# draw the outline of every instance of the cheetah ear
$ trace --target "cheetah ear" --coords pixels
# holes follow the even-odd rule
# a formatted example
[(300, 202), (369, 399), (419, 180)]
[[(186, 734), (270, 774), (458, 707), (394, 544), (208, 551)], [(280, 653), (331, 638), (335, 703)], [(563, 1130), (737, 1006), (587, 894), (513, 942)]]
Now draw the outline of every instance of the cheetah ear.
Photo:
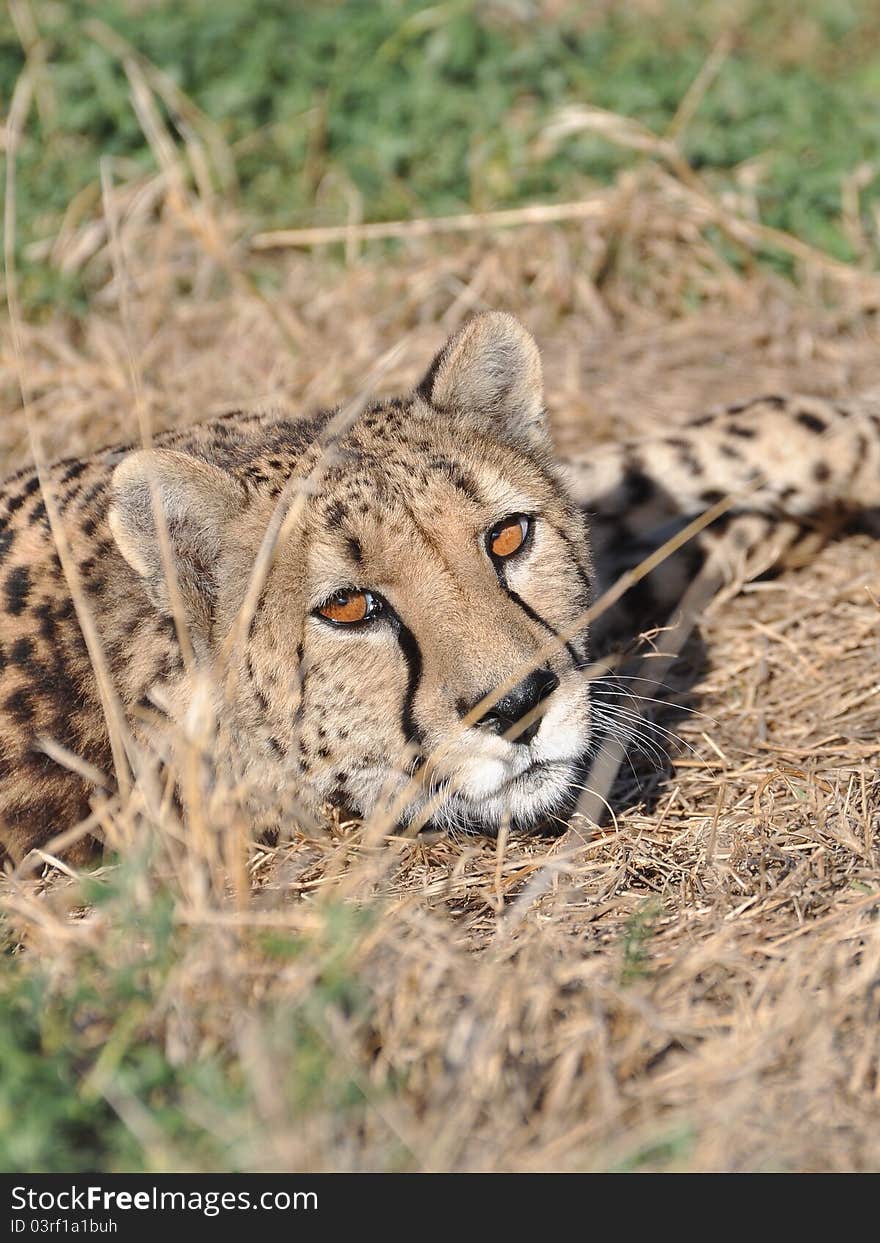
[[(164, 613), (172, 613), (167, 570), (174, 571), (177, 591), (193, 625), (210, 627), (217, 588), (216, 573), (228, 524), (244, 507), (244, 494), (232, 477), (217, 467), (182, 452), (161, 449), (134, 451), (117, 466), (112, 477), (112, 499), (108, 515), (109, 527), (124, 558), (143, 580), (152, 602)], [(164, 540), (156, 521), (156, 507), (160, 508), (168, 541), (171, 565), (162, 550)]]
[(487, 312), (475, 316), (447, 342), (434, 361), (416, 392), (436, 409), (477, 423), (507, 441), (531, 449), (546, 449), (549, 445), (549, 431), (544, 409), (541, 360), (535, 340), (516, 318), (503, 312)]

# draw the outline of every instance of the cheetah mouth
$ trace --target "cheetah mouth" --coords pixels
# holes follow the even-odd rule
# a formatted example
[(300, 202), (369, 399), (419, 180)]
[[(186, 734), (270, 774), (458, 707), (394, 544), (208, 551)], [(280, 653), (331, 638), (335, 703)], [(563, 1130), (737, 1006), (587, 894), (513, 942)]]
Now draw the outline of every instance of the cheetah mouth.
[(506, 779), (493, 794), (492, 798), (514, 798), (519, 795), (537, 792), (549, 784), (555, 784), (559, 777), (570, 772), (571, 762), (556, 760), (535, 761), (520, 772)]
[(433, 813), (426, 827), (435, 831), (454, 829), (473, 834), (495, 837), (505, 824), (511, 833), (521, 835), (558, 834), (563, 832), (576, 805), (580, 788), (579, 777), (584, 763), (579, 757), (568, 760), (535, 761), (519, 773), (506, 779), (490, 794), (479, 797), (470, 797), (465, 790), (452, 791), (443, 805)]

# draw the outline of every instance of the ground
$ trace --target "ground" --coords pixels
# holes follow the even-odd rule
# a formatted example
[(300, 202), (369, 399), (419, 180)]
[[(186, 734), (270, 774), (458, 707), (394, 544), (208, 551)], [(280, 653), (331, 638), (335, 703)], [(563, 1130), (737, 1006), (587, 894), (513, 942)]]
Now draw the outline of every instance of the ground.
[[(94, 875), (79, 875), (48, 855), (1, 880), (8, 967), (0, 985), (0, 1166), (10, 1169), (455, 1170), (875, 1170), (880, 1168), (880, 785), (878, 546), (869, 534), (851, 533), (803, 567), (753, 584), (710, 608), (669, 683), (673, 706), (653, 718), (673, 733), (619, 776), (611, 815), (560, 840), (365, 839), (359, 824), (332, 821), (318, 838), (298, 831), (270, 850), (217, 808), (184, 835), (170, 807), (138, 792), (95, 807), (113, 851)], [(149, 185), (106, 187), (98, 236), (68, 231), (56, 259), (89, 250), (96, 287), (87, 315), (25, 318), (2, 346), (0, 455), (9, 471), (29, 461), (34, 445), (50, 458), (136, 435), (139, 410), (159, 429), (277, 396), (308, 408), (334, 402), (372, 383), (389, 392), (415, 382), (441, 342), (471, 310), (491, 306), (519, 313), (543, 347), (551, 417), (560, 449), (654, 430), (719, 403), (783, 389), (842, 396), (880, 385), (880, 283), (867, 267), (846, 267), (782, 234), (773, 242), (795, 267), (794, 280), (754, 257), (767, 238), (663, 159), (648, 161), (599, 193), (587, 219), (372, 244), (351, 231), (345, 247), (252, 250), (236, 216), (175, 178), (171, 163)]]

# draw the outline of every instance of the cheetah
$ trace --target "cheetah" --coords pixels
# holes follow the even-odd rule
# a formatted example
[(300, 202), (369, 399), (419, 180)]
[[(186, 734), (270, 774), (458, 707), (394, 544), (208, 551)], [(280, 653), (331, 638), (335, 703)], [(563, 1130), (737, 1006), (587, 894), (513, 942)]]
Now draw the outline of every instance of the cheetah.
[[(758, 546), (783, 522), (807, 531), (825, 514), (841, 518), (880, 504), (880, 399), (840, 403), (773, 395), (697, 418), (666, 436), (586, 449), (576, 460), (556, 461), (548, 429), (538, 347), (510, 314), (477, 314), (446, 343), (413, 393), (302, 417), (280, 409), (241, 411), (157, 438), (148, 446), (118, 446), (11, 477), (0, 492), (0, 586), (4, 621), (0, 653), (0, 843), (12, 864), (88, 817), (96, 796), (111, 793), (134, 751), (164, 759), (171, 734), (206, 716), (215, 722), (210, 763), (231, 788), (246, 788), (255, 823), (277, 829), (283, 798), (294, 797), (297, 816), (319, 816), (329, 803), (365, 818), (391, 807), (395, 823), (494, 833), (503, 825), (522, 832), (566, 823), (594, 741), (589, 677), (591, 605), (616, 574), (726, 496), (728, 512), (623, 600), (630, 612), (674, 602), (713, 540)], [(83, 859), (98, 843), (86, 834), (70, 855)]]

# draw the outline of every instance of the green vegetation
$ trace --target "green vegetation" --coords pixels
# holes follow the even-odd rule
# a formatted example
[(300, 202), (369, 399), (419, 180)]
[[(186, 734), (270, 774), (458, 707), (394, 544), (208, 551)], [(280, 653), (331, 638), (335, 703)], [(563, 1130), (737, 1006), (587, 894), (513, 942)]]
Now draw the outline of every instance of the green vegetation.
[[(880, 149), (880, 17), (868, 0), (687, 3), (572, 5), (550, 21), (539, 2), (448, 0), (430, 6), (410, 0), (339, 0), (335, 3), (219, 0), (66, 0), (31, 0), (34, 31), (17, 29), (8, 9), (0, 18), (0, 97), (9, 100), (29, 45), (35, 73), (35, 102), (20, 157), (19, 210), (22, 256), (29, 241), (55, 236), (64, 211), (78, 194), (82, 209), (99, 210), (98, 160), (112, 156), (119, 179), (156, 166), (132, 102), (120, 39), (165, 73), (204, 112), (231, 159), (215, 172), (221, 193), (237, 200), (247, 226), (262, 227), (345, 220), (347, 198), (359, 197), (364, 219), (377, 220), (563, 199), (609, 181), (636, 156), (593, 134), (572, 135), (548, 154), (538, 142), (542, 127), (561, 106), (598, 104), (662, 133), (722, 32), (731, 32), (732, 49), (683, 137), (684, 151), (692, 166), (717, 180), (730, 180), (741, 162), (761, 158), (754, 189), (762, 219), (847, 259), (852, 247), (840, 224), (842, 183), (859, 165), (877, 166)], [(74, 300), (84, 291), (39, 262), (26, 267), (25, 300), (30, 307)], [(872, 182), (862, 193), (865, 216), (876, 188)]]
[[(365, 999), (352, 970), (350, 958), (370, 920), (361, 910), (328, 905), (323, 926), (309, 940), (274, 933), (231, 936), (219, 954), (217, 930), (180, 927), (174, 919), (176, 895), (151, 881), (146, 861), (133, 856), (98, 883), (86, 877), (79, 900), (89, 904), (103, 931), (67, 948), (63, 973), (55, 956), (17, 950), (9, 941), (0, 983), (0, 1170), (48, 1171), (248, 1168), (248, 1155), (263, 1134), (265, 1103), (261, 1074), (271, 1076), (273, 1107), (286, 1119), (330, 1109), (341, 1128), (357, 1126), (364, 1095), (329, 1037), (330, 1027), (363, 1023), (367, 1016)], [(250, 993), (255, 978), (274, 975), (303, 954), (307, 957), (301, 997), (296, 984), (254, 1006)]]
[(694, 1136), (689, 1128), (677, 1128), (642, 1145), (612, 1167), (613, 1172), (620, 1173), (637, 1172), (646, 1168), (653, 1171), (662, 1170), (671, 1170), (684, 1167), (693, 1145)]
[(623, 960), (620, 975), (621, 984), (625, 986), (634, 982), (649, 973), (651, 942), (655, 934), (662, 911), (660, 904), (656, 899), (648, 899), (642, 907), (631, 915), (626, 924), (622, 939)]

